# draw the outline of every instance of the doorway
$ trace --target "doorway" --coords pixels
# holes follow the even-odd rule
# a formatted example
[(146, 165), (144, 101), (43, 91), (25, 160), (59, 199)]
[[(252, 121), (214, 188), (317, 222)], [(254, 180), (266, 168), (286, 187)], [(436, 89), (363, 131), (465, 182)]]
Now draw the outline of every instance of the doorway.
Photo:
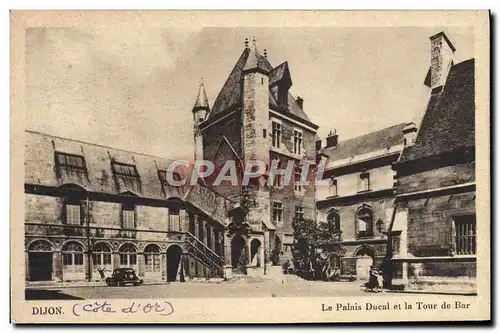
[(356, 274), (358, 280), (368, 280), (370, 275), (370, 268), (374, 263), (375, 254), (373, 250), (369, 247), (364, 246), (360, 248), (356, 253)]
[(168, 248), (167, 253), (167, 281), (170, 282), (175, 282), (177, 279), (177, 275), (182, 255), (182, 250), (180, 246), (176, 245), (172, 245)]
[(52, 280), (52, 270), (53, 256), (51, 252), (29, 252), (29, 281), (48, 281)]
[(245, 247), (246, 243), (243, 237), (239, 236), (234, 236), (231, 242), (231, 264), (233, 268), (239, 269), (243, 271), (246, 265)]

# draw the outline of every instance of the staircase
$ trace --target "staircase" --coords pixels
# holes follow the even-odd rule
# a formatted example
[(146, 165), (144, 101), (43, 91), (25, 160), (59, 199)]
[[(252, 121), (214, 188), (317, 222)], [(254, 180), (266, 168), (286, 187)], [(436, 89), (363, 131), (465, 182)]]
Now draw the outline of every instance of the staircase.
[[(185, 242), (187, 249), (188, 263), (188, 267), (186, 271), (186, 275), (191, 278), (222, 278), (224, 274), (224, 270), (225, 260), (199, 240), (192, 234), (186, 231), (185, 236)], [(200, 265), (204, 267), (204, 269), (192, 270), (193, 265)]]

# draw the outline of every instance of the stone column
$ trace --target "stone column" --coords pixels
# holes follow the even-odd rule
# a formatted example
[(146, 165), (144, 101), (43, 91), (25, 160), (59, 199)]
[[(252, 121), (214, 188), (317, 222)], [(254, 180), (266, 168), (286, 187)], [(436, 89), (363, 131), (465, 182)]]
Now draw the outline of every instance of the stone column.
[(203, 244), (207, 245), (208, 241), (207, 243), (207, 236), (208, 238), (207, 231), (207, 221), (203, 220), (202, 223), (203, 229), (202, 227), (203, 235)]
[(195, 227), (194, 234), (197, 239), (199, 239), (199, 225), (201, 222), (199, 215), (194, 215)]
[(118, 252), (114, 252), (112, 253), (113, 261), (112, 259), (113, 269), (121, 268), (120, 267), (120, 257)]
[(166, 254), (164, 253), (162, 253), (160, 259), (161, 257), (161, 276), (162, 280), (166, 280), (167, 265), (166, 258)]
[(137, 252), (137, 272), (138, 270), (137, 275), (141, 277), (144, 277), (145, 273), (145, 260), (144, 253), (142, 252)]
[(30, 278), (29, 273), (29, 251), (25, 251), (25, 281), (29, 281)]
[(63, 269), (62, 256), (61, 251), (54, 251), (53, 256), (53, 266), (52, 270), (53, 274), (53, 280), (57, 282), (62, 282), (63, 280)]
[(226, 265), (225, 263), (224, 270), (224, 278), (226, 279), (230, 279), (233, 277), (232, 274), (231, 255), (231, 240), (229, 236), (228, 237), (225, 231), (224, 234), (223, 242), (224, 246), (224, 254)]

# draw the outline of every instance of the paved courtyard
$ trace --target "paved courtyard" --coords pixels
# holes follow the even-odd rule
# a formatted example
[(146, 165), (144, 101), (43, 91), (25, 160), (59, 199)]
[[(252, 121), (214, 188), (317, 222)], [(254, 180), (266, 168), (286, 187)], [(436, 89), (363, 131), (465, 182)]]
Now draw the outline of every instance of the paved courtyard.
[[(72, 287), (59, 287), (27, 289), (26, 294), (27, 299), (75, 299), (152, 298), (197, 298), (232, 297), (237, 298), (260, 297), (318, 297), (353, 296), (374, 295), (371, 293), (367, 294), (360, 288), (361, 282), (325, 282), (300, 280), (286, 281), (265, 280), (257, 282), (236, 281), (216, 283), (196, 283), (192, 282), (167, 284), (118, 287), (98, 286)], [(393, 293), (378, 293), (382, 297)]]

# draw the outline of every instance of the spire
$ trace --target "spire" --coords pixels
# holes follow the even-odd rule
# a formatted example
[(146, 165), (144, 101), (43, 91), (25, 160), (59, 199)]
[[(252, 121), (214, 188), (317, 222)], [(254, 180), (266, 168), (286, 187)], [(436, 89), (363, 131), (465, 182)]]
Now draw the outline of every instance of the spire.
[(249, 52), (248, 57), (243, 68), (244, 71), (255, 70), (268, 74), (269, 70), (266, 66), (265, 62), (266, 62), (265, 58), (261, 55), (257, 49), (256, 40), (254, 36), (252, 40), (252, 45), (248, 52)]
[(201, 82), (200, 84), (198, 93), (195, 104), (194, 103), (193, 111), (204, 109), (209, 110), (209, 105), (203, 82), (203, 78), (201, 78)]

